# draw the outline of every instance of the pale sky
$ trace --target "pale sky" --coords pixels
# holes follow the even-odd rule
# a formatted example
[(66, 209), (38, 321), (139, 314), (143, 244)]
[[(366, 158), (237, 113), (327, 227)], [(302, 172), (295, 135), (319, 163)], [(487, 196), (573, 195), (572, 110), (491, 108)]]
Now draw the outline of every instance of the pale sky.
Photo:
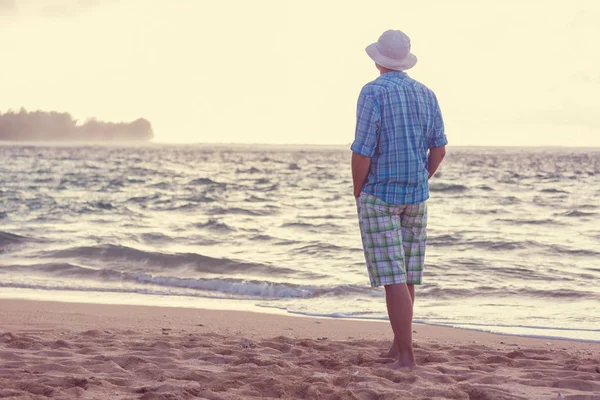
[(408, 74), (437, 92), (451, 145), (521, 145), (600, 146), (600, 0), (422, 0), (416, 1), (380, 0), (376, 2), (353, 0), (0, 0), (0, 109), (4, 111), (20, 108), (65, 111), (81, 119), (93, 116), (112, 121), (130, 121), (143, 116), (152, 122), (157, 142), (204, 143), (350, 144), (354, 137), (356, 98), (362, 86), (379, 74), (363, 49), (387, 29), (401, 29), (411, 37), (412, 49), (420, 61)]

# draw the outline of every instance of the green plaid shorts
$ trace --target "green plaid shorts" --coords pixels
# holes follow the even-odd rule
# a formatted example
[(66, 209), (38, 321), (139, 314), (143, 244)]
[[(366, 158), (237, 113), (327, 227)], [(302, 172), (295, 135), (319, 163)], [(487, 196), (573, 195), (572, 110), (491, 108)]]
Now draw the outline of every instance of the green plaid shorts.
[(365, 257), (372, 287), (402, 283), (421, 284), (423, 272), (425, 251), (426, 247), (427, 206), (426, 202), (406, 205), (392, 205), (384, 202), (371, 194), (361, 193), (357, 201), (358, 216)]

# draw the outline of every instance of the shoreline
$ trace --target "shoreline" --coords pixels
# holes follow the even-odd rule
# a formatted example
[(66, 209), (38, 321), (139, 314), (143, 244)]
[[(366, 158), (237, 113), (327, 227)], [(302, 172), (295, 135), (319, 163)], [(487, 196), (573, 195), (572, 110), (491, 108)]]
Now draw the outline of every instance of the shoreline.
[(391, 329), (387, 321), (365, 321), (272, 314), (243, 311), (190, 308), (100, 304), (8, 299), (0, 299), (0, 396), (22, 400), (47, 398), (70, 399), (184, 400), (198, 398), (216, 400), (261, 399), (267, 398), (355, 400), (362, 399), (475, 399), (528, 400), (563, 398), (574, 400), (600, 399), (600, 347), (597, 343), (509, 336), (456, 328), (415, 324), (413, 336), (418, 367), (410, 371), (395, 371), (388, 368), (392, 360), (381, 355), (391, 344)]
[[(322, 336), (338, 340), (361, 338), (373, 340), (391, 341), (392, 332), (388, 321), (307, 316), (308, 315), (286, 313), (282, 311), (266, 312), (257, 309), (239, 310), (224, 308), (219, 309), (173, 306), (90, 303), (9, 298), (0, 298), (0, 327), (7, 326), (19, 329), (23, 324), (42, 325), (48, 330), (63, 329), (66, 322), (80, 329), (93, 329), (99, 317), (105, 326), (109, 320), (115, 324), (115, 329), (128, 329), (137, 328), (152, 329), (157, 322), (156, 315), (163, 313), (164, 321), (174, 325), (179, 329), (192, 326), (194, 321), (188, 321), (191, 316), (210, 323), (201, 326), (215, 333), (230, 333), (234, 331), (251, 337), (266, 338), (283, 334), (299, 338), (313, 334), (313, 324), (328, 335)], [(490, 345), (496, 343), (505, 344), (517, 342), (521, 345), (544, 347), (554, 346), (566, 349), (588, 350), (592, 349), (600, 351), (600, 343), (596, 341), (565, 338), (541, 337), (496, 333), (479, 330), (424, 323), (413, 323), (414, 339), (446, 341), (460, 344), (477, 342)], [(58, 318), (54, 323), (40, 318), (40, 313), (55, 314)], [(344, 333), (350, 326), (356, 335), (344, 337)], [(267, 322), (271, 325), (262, 325)]]
[[(228, 299), (202, 298), (193, 303), (200, 306), (190, 305), (190, 299), (184, 296), (180, 299), (160, 296), (149, 297), (145, 295), (135, 294), (119, 297), (106, 296), (100, 292), (96, 293), (91, 292), (84, 298), (81, 292), (66, 293), (60, 292), (49, 292), (44, 296), (40, 296), (39, 290), (31, 289), (6, 290), (0, 294), (0, 303), (4, 300), (18, 300), (38, 302), (50, 302), (74, 304), (110, 305), (114, 306), (131, 307), (143, 306), (152, 307), (177, 308), (193, 310), (220, 310), (246, 312), (296, 318), (311, 318), (329, 320), (384, 323), (389, 327), (388, 319), (339, 317), (324, 315), (314, 315), (290, 312), (276, 307), (263, 307)], [(566, 336), (535, 334), (500, 332), (493, 331), (493, 325), (480, 325), (480, 328), (464, 327), (459, 322), (452, 325), (432, 322), (424, 322), (417, 319), (413, 324), (429, 327), (436, 327), (448, 329), (454, 329), (518, 338), (527, 338), (545, 340), (571, 341), (596, 344), (600, 344), (600, 339), (575, 338)], [(561, 328), (527, 327), (512, 327), (531, 330), (559, 332), (565, 330)]]

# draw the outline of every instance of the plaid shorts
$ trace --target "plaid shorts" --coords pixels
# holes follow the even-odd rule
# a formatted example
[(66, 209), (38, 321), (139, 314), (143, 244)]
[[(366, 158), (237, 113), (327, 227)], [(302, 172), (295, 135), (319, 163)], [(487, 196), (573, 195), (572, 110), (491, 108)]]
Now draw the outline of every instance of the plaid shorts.
[(358, 216), (365, 257), (372, 287), (402, 283), (421, 284), (422, 280), (426, 244), (427, 206), (426, 202), (406, 205), (390, 205), (369, 194), (361, 193), (357, 201)]

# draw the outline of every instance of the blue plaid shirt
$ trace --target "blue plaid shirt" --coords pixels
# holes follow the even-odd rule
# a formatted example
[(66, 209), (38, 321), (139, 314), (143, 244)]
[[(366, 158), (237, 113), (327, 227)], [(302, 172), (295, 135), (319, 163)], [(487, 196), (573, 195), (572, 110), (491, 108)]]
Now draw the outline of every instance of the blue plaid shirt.
[(406, 73), (393, 71), (384, 74), (362, 88), (358, 101), (355, 139), (351, 147), (352, 152), (371, 158), (371, 167), (362, 191), (373, 195), (387, 203), (397, 205), (421, 203), (429, 198), (428, 171), (428, 149), (443, 146), (447, 144), (442, 117), (435, 94), (422, 84), (409, 77)]

